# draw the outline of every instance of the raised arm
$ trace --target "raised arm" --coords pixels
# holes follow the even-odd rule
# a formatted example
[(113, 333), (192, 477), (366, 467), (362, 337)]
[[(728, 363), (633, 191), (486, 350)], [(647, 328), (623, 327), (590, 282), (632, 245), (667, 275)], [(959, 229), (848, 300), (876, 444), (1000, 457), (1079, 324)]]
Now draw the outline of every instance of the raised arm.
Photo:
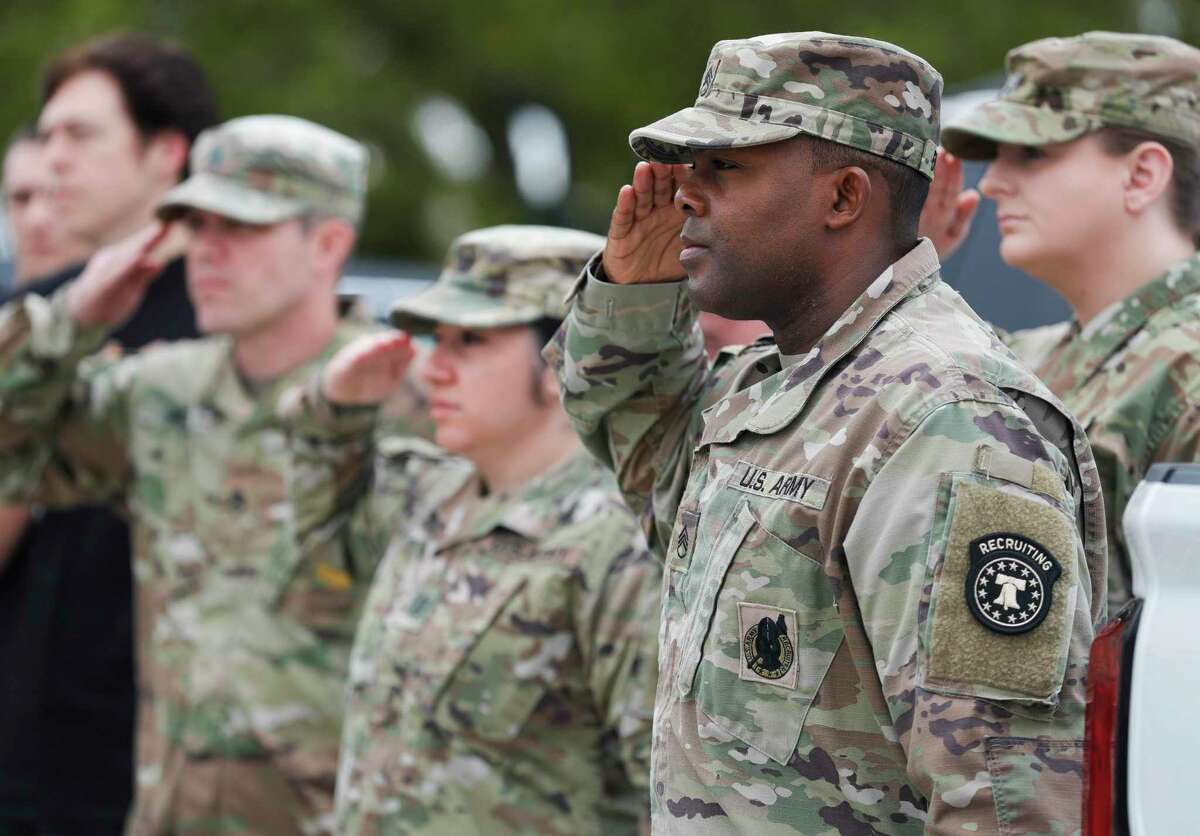
[(577, 285), (567, 319), (544, 353), (558, 373), (564, 406), (587, 448), (613, 470), (631, 508), (643, 517), (652, 548), (662, 554), (687, 477), (691, 449), (701, 429), (700, 409), (710, 373), (678, 258), (683, 214), (674, 204), (675, 170), (669, 165), (638, 163), (632, 183), (620, 189), (603, 256), (592, 261)]
[[(374, 462), (387, 442), (376, 437), (380, 407), (404, 388), (415, 351), (407, 334), (393, 331), (361, 336), (343, 347), (308, 384), (284, 395), (281, 410), (296, 462), (289, 489), (299, 538), (310, 546), (339, 539), (344, 540), (356, 568), (369, 573), (379, 561), (389, 536), (389, 508), (396, 499), (395, 490), (377, 491)], [(408, 422), (402, 414), (392, 414), (387, 423), (390, 432), (399, 433), (421, 422), (415, 413)]]
[(120, 361), (96, 355), (111, 330), (131, 315), (172, 252), (162, 250), (167, 228), (157, 224), (96, 254), (79, 277), (48, 299), (29, 294), (0, 308), (0, 494), (4, 499), (62, 505), (115, 499), (123, 490), (129, 471), (126, 443), (129, 419), (127, 397), (135, 378), (136, 358)]

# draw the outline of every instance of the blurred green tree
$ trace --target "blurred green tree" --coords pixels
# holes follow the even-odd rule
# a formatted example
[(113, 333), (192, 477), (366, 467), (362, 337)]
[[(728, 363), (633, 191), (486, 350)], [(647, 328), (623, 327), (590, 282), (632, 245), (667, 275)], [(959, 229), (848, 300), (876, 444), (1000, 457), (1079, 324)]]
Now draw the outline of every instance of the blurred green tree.
[[(284, 111), (324, 122), (369, 143), (379, 155), (362, 250), (374, 256), (437, 260), (451, 235), (475, 226), (504, 222), (557, 222), (603, 231), (615, 191), (634, 162), (625, 141), (629, 130), (692, 102), (710, 45), (718, 39), (809, 28), (862, 34), (894, 41), (926, 57), (941, 70), (950, 89), (1001, 71), (1005, 51), (1018, 43), (1049, 35), (1068, 35), (1091, 29), (1169, 29), (1191, 43), (1200, 42), (1200, 5), (1190, 0), (1096, 0), (1048, 3), (1043, 0), (1009, 0), (1003, 4), (924, 0), (908, 7), (884, 0), (822, 5), (770, 0), (732, 5), (711, 0), (614, 0), (586, 3), (557, 0), (441, 0), (437, 3), (397, 3), (392, 0), (269, 0), (7, 0), (0, 8), (0, 73), (6, 94), (0, 99), (0, 131), (36, 117), (38, 76), (47, 57), (75, 41), (116, 28), (141, 29), (171, 37), (192, 48), (210, 71), (226, 115)], [(526, 102), (546, 105), (564, 119), (570, 144), (572, 185), (564, 204), (552, 210), (532, 211), (518, 195), (505, 136), (510, 113)], [(477, 179), (456, 181), (440, 172), (417, 140), (412, 114), (420, 103), (437, 94), (457, 100), (477, 121), (493, 145), (492, 162)]]

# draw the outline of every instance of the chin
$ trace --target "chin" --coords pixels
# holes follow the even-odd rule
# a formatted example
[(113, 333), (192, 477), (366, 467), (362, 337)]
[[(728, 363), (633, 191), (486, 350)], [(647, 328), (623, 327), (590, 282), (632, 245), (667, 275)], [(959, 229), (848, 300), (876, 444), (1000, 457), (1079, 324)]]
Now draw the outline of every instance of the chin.
[(231, 331), (230, 324), (226, 318), (211, 313), (207, 314), (197, 309), (196, 316), (197, 327), (202, 333), (209, 334), (215, 334), (228, 333)]
[(466, 455), (472, 447), (471, 440), (460, 430), (451, 425), (435, 422), (435, 443), (440, 447), (449, 452), (460, 455)]
[(703, 273), (695, 275), (689, 274), (687, 284), (688, 295), (694, 306), (699, 310), (723, 316), (727, 316), (722, 310), (722, 301), (720, 297), (719, 288), (712, 288), (713, 277)]
[(1036, 271), (1039, 263), (1044, 260), (1044, 255), (1037, 246), (1017, 235), (1009, 235), (1001, 239), (999, 253), (1006, 265), (1033, 275)]

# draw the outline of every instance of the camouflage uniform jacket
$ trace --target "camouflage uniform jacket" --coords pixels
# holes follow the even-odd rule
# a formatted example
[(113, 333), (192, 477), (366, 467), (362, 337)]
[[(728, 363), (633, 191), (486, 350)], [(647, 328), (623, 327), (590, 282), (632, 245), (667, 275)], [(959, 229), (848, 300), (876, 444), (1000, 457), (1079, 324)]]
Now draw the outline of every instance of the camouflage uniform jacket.
[(381, 444), (371, 495), (356, 513), (355, 535), (377, 543), (381, 532), (392, 539), (367, 600), (352, 658), (337, 800), (339, 834), (629, 834), (648, 819), (650, 738), (655, 684), (657, 610), (661, 564), (653, 558), (609, 474), (584, 451), (512, 494), (483, 497), (473, 468), (426, 443)]
[[(1078, 828), (1086, 655), (1104, 604), (1104, 511), (1086, 438), (1048, 391), (1022, 367), (952, 289), (942, 283), (933, 246), (925, 240), (876, 279), (805, 356), (784, 366), (771, 338), (720, 355), (710, 370), (683, 282), (626, 288), (585, 273), (571, 312), (546, 354), (558, 367), (566, 407), (591, 450), (611, 464), (632, 507), (644, 512), (652, 547), (666, 558), (652, 772), (655, 833), (1068, 833)], [(985, 628), (983, 610), (1014, 622)], [(980, 574), (1005, 555), (1001, 576)], [(1038, 554), (1039, 567), (1019, 555)]]
[(1109, 551), (1108, 602), (1113, 613), (1132, 597), (1131, 561), (1122, 526), (1124, 511), (1134, 488), (1153, 462), (1200, 462), (1200, 253), (1180, 263), (1103, 313), (1083, 328), (1075, 321), (1017, 332), (1005, 337), (1013, 351), (1037, 373), (1083, 424), (1093, 447), (1105, 496)]
[[(308, 445), (302, 436), (292, 445), (275, 409), (276, 393), (312, 375), (317, 360), (252, 395), (245, 389), (231, 360), (231, 343), (223, 338), (177, 342), (117, 360), (96, 353), (106, 338), (106, 329), (77, 326), (65, 311), (63, 290), (49, 300), (28, 296), (0, 310), (0, 487), (6, 499), (55, 505), (101, 502), (123, 505), (132, 514), (139, 677), (136, 804), (129, 828), (138, 835), (173, 831), (184, 790), (214, 817), (201, 825), (233, 833), (240, 825), (224, 814), (220, 786), (200, 788), (188, 781), (187, 765), (220, 761), (261, 764), (277, 773), (278, 795), (258, 802), (294, 815), (293, 833), (331, 816), (344, 687), (353, 633), (374, 566), (347, 562), (345, 549), (325, 535), (347, 463), (363, 445), (360, 436)], [(303, 504), (313, 516), (298, 519), (287, 476), (301, 473), (295, 483), (314, 486)], [(344, 324), (326, 354), (363, 329)]]

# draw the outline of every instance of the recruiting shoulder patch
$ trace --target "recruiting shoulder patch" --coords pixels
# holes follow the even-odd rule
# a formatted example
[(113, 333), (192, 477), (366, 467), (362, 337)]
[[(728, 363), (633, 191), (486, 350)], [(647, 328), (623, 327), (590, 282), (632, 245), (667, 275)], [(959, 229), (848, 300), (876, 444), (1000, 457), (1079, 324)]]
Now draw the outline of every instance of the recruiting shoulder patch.
[(816, 510), (823, 508), (830, 485), (829, 480), (809, 474), (770, 470), (739, 459), (727, 484), (737, 490), (770, 499), (781, 499), (801, 504)]
[(1037, 495), (971, 474), (954, 474), (936, 502), (930, 570), (933, 574), (923, 678), (925, 687), (955, 694), (985, 693), (993, 697), (1050, 700), (1062, 685), (1072, 627), (1079, 539), (1073, 518)]
[(971, 541), (969, 548), (970, 567), (966, 577), (965, 592), (966, 602), (971, 612), (982, 625), (998, 633), (1017, 634), (1032, 630), (1042, 623), (1052, 606), (1054, 585), (1061, 574), (1061, 567), (1047, 549), (1028, 537), (1009, 532), (998, 532)]

